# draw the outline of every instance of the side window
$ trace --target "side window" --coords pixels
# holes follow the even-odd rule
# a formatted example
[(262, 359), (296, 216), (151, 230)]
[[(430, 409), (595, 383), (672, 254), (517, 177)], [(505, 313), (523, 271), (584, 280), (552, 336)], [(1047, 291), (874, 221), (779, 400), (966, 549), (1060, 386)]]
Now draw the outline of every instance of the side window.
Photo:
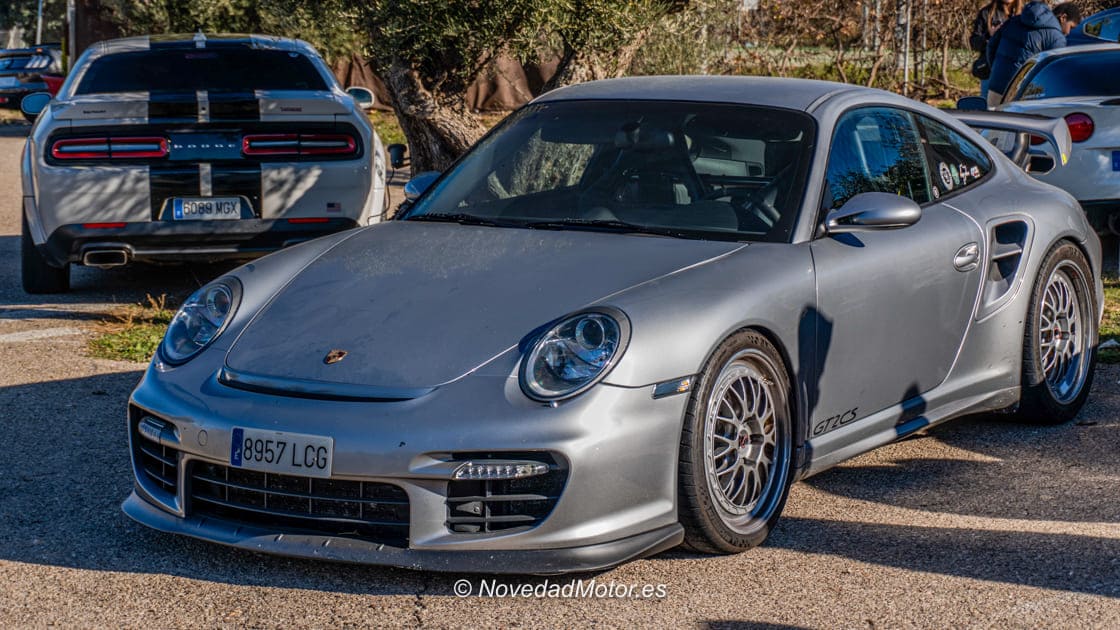
[(823, 204), (829, 209), (839, 207), (852, 197), (863, 192), (887, 192), (909, 197), (921, 205), (930, 201), (930, 190), (920, 140), (911, 115), (907, 112), (891, 108), (867, 108), (848, 112), (841, 117), (834, 134), (827, 171), (827, 188)]
[(972, 186), (991, 171), (992, 163), (982, 149), (949, 127), (933, 119), (921, 115), (917, 116), (925, 156), (932, 178), (933, 186), (932, 193), (935, 198)]

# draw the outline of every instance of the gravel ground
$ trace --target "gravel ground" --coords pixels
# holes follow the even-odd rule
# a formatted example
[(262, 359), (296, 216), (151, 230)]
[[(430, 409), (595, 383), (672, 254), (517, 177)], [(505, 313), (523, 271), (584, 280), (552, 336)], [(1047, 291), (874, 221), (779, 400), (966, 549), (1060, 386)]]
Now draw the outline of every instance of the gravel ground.
[(793, 487), (783, 520), (766, 546), (734, 557), (704, 557), (675, 551), (599, 574), (564, 578), (501, 578), (500, 587), (526, 584), (541, 590), (583, 579), (583, 586), (664, 585), (664, 598), (540, 598), (456, 597), (455, 581), (466, 578), (475, 594), (485, 584), (477, 578), (272, 558), (149, 531), (129, 521), (118, 509), (131, 484), (124, 428), (125, 401), (142, 365), (90, 359), (82, 353), (90, 324), (115, 303), (139, 302), (148, 293), (185, 294), (217, 270), (156, 269), (113, 272), (76, 270), (72, 294), (34, 298), (21, 292), (18, 279), (19, 185), (17, 163), (25, 126), (0, 126), (0, 627), (61, 625), (89, 627), (304, 626), (662, 626), (801, 628), (870, 627), (1120, 627), (1120, 384), (1120, 368), (1101, 367), (1089, 403), (1077, 421), (1061, 427), (1036, 428), (989, 420), (957, 421), (871, 453)]

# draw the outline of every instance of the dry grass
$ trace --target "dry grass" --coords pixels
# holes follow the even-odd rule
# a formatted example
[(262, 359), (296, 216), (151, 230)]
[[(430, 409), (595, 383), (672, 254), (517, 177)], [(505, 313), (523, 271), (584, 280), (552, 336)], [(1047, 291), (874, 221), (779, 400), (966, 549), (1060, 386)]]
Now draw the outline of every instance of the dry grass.
[(97, 336), (89, 342), (89, 351), (92, 357), (123, 361), (146, 362), (151, 359), (175, 313), (175, 309), (168, 306), (166, 295), (161, 295), (157, 298), (148, 295), (145, 303), (132, 304), (120, 307), (107, 319), (98, 324)]

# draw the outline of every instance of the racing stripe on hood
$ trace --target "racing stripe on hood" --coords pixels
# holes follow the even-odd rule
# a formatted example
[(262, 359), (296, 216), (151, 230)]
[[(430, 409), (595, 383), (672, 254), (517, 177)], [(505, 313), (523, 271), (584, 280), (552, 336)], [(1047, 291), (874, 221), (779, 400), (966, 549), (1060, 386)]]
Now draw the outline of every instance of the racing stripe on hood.
[(149, 94), (148, 109), (148, 121), (157, 123), (173, 121), (196, 122), (199, 114), (198, 95), (195, 91), (183, 92), (157, 92)]
[(255, 121), (260, 120), (261, 103), (254, 91), (253, 92), (209, 93), (210, 120), (214, 121), (223, 120), (242, 120)]
[(149, 166), (149, 178), (152, 220), (170, 219), (170, 210), (165, 211), (168, 216), (163, 216), (165, 203), (175, 197), (198, 197), (200, 193), (200, 170), (198, 164), (186, 163), (177, 164), (170, 163)]

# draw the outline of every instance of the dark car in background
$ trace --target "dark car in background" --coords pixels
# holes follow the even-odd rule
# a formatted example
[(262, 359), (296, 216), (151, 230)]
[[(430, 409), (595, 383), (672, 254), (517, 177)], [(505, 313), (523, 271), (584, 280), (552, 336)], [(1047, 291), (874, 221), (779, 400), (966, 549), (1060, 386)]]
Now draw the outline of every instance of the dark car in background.
[(1067, 37), (1067, 42), (1070, 46), (1108, 42), (1117, 42), (1120, 38), (1120, 8), (1114, 8), (1096, 13), (1084, 19)]
[(41, 45), (29, 48), (0, 50), (0, 107), (18, 110), (24, 97), (34, 92), (48, 92), (55, 95), (64, 80), (61, 49), (56, 45)]

